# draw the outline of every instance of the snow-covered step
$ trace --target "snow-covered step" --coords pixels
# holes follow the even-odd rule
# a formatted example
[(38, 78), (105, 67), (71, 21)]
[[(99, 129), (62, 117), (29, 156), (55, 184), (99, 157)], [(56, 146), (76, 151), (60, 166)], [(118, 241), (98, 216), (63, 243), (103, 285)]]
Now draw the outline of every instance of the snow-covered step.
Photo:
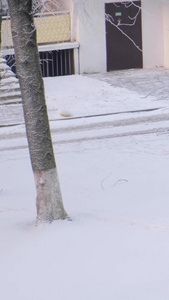
[(4, 87), (2, 84), (0, 88), (2, 94), (3, 93), (10, 93), (11, 91), (14, 92), (12, 91), (19, 92), (20, 92), (20, 87), (17, 85), (11, 85), (13, 84), (9, 85), (8, 88), (5, 84)]
[(5, 59), (1, 57), (0, 60), (0, 78), (1, 76), (0, 85), (0, 105), (10, 104), (14, 104), (22, 102), (20, 89), (19, 82), (14, 73), (12, 72), (10, 67), (6, 64), (6, 60)]
[(17, 98), (15, 99), (11, 98), (13, 99), (1, 100), (0, 101), (0, 107), (1, 105), (5, 105), (20, 104), (22, 102), (22, 98)]
[(10, 90), (6, 92), (4, 92), (0, 90), (1, 91), (0, 94), (0, 100), (2, 100), (14, 98), (14, 99), (16, 98), (20, 98), (21, 96), (20, 90), (11, 90), (10, 92)]
[(7, 87), (11, 88), (12, 85), (14, 88), (18, 87), (19, 89), (19, 82), (17, 78), (16, 77), (12, 77), (8, 78), (10, 77), (4, 77), (6, 78), (2, 78), (0, 82), (1, 84), (1, 88), (9, 88)]

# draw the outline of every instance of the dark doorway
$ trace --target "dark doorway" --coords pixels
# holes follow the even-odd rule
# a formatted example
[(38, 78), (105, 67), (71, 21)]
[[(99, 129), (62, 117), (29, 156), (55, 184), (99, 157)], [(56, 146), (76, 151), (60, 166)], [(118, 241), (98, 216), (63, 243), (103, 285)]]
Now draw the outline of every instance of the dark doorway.
[(142, 42), (141, 19), (141, 1), (134, 1), (130, 2), (105, 3), (106, 29), (106, 35), (107, 57), (107, 71), (116, 70), (135, 68), (142, 68)]

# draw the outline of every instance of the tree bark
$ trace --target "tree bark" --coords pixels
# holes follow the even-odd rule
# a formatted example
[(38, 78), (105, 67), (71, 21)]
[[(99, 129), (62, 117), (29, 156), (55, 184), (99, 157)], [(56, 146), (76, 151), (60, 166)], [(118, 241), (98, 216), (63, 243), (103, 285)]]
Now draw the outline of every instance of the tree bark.
[[(1, 50), (2, 36), (1, 30), (2, 28), (2, 0), (0, 0), (0, 61), (1, 59)], [(1, 76), (2, 78), (1, 72), (1, 68), (0, 71), (0, 84), (1, 82)]]
[(36, 32), (32, 12), (32, 0), (8, 0), (9, 10), (11, 21), (11, 28), (15, 52), (16, 67), (20, 85), (22, 97), (26, 129), (32, 167), (34, 175), (37, 193), (37, 217), (39, 220), (52, 222), (52, 220), (61, 219), (65, 219), (67, 215), (64, 209), (62, 199), (55, 160), (51, 137), (45, 97), (43, 81), (41, 72), (39, 56), (36, 38)]

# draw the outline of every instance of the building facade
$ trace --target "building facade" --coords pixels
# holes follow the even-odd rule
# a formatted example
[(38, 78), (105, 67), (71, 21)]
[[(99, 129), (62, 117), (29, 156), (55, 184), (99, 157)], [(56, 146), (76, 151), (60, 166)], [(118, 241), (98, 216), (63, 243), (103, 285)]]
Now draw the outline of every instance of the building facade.
[[(125, 2), (120, 1), (104, 0), (71, 0), (69, 3), (72, 16), (72, 36), (79, 42), (80, 48), (80, 73), (103, 72), (108, 70), (138, 67), (148, 68), (163, 67), (169, 68), (169, 1), (157, 0), (148, 0)], [(132, 57), (134, 61), (130, 64), (125, 61)]]
[[(67, 75), (77, 73), (85, 73), (104, 72), (114, 70), (136, 68), (149, 68), (162, 67), (169, 68), (169, 0), (144, 0), (140, 1), (96, 0), (57, 0), (58, 9), (53, 9), (52, 13), (44, 11), (40, 16), (35, 16), (35, 22), (37, 29), (37, 35), (40, 55), (42, 63), (43, 71), (44, 76), (48, 76)], [(12, 44), (12, 40), (10, 34), (10, 20), (6, 19), (2, 25), (3, 32), (2, 45), (6, 54), (9, 55), (13, 53)]]

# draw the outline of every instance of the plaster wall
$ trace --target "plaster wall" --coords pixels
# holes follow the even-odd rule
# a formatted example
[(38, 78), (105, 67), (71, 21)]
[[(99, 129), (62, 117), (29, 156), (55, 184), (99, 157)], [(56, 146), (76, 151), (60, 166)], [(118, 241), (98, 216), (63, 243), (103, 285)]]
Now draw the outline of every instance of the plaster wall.
[(76, 1), (75, 6), (77, 17), (77, 26), (76, 39), (80, 45), (80, 73), (101, 72), (106, 71), (106, 60), (105, 27), (104, 4), (104, 0), (87, 0), (77, 4), (78, 0)]
[(143, 49), (143, 67), (146, 68), (151, 68), (164, 66), (164, 35), (163, 8), (163, 2), (160, 0), (142, 0), (142, 27)]
[(164, 3), (163, 6), (163, 13), (164, 17), (163, 21), (164, 31), (163, 30), (164, 34), (164, 67), (169, 68), (169, 3)]

